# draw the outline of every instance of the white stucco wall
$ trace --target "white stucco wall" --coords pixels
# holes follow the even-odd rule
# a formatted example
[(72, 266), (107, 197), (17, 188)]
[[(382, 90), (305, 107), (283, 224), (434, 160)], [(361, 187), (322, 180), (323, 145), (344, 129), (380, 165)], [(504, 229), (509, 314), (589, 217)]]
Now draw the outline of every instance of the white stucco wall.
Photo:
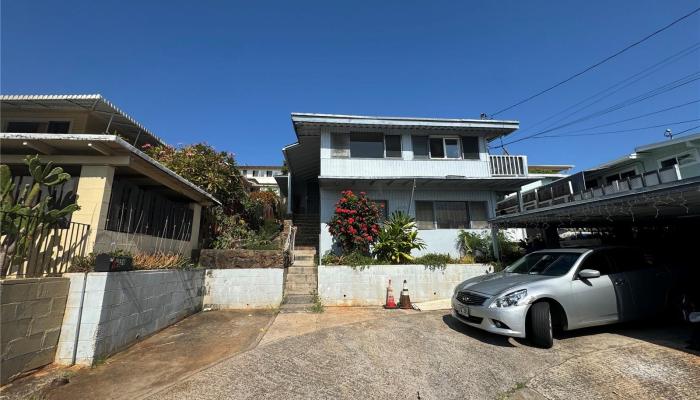
[(471, 277), (482, 275), (488, 270), (489, 266), (481, 264), (461, 264), (457, 265), (447, 265), (445, 270), (431, 270), (422, 265), (379, 265), (369, 266), (362, 270), (345, 266), (318, 266), (318, 286), (319, 294), (323, 303), (330, 306), (372, 306), (385, 304), (388, 281), (391, 278), (395, 298), (397, 302), (401, 293), (403, 280), (406, 280), (411, 302), (419, 302), (450, 298), (457, 284)]
[[(141, 339), (168, 326), (201, 309), (204, 284), (204, 270), (183, 271), (179, 270), (155, 270), (151, 271), (105, 272), (94, 272), (87, 274), (82, 312), (80, 323), (76, 360), (76, 364), (89, 365), (96, 359), (112, 354)], [(73, 354), (83, 282), (86, 275), (81, 273), (63, 274), (70, 279), (71, 283), (55, 360), (59, 364), (70, 364)]]
[(205, 282), (204, 308), (224, 309), (273, 308), (279, 306), (283, 299), (284, 269), (280, 268), (252, 268), (250, 269), (229, 269), (207, 270)]

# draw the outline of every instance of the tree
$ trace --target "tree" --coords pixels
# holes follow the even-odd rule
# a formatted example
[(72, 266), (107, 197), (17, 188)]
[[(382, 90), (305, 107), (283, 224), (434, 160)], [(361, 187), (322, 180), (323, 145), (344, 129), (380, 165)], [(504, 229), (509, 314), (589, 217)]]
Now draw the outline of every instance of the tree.
[(379, 223), (381, 215), (380, 208), (376, 203), (372, 202), (366, 197), (366, 193), (362, 192), (357, 195), (350, 190), (341, 191), (342, 196), (336, 204), (334, 215), (328, 223), (328, 229), (330, 233), (346, 254), (356, 251), (358, 251), (364, 254), (369, 254), (369, 248), (371, 244), (375, 242), (379, 231)]

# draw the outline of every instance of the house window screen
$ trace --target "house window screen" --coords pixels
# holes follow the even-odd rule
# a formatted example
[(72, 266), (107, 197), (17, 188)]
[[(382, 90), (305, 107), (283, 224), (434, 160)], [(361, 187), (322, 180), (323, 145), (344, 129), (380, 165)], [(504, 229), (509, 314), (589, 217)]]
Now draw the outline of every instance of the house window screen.
[(469, 207), (470, 227), (473, 229), (483, 229), (488, 228), (488, 215), (487, 202), (469, 202)]
[(354, 158), (384, 158), (384, 144), (383, 135), (380, 133), (354, 133), (350, 135), (350, 156)]
[(434, 220), (433, 203), (428, 201), (416, 201), (415, 205), (416, 207), (416, 220), (418, 229), (435, 229)]
[(385, 135), (386, 157), (389, 158), (402, 158), (401, 149), (401, 135)]
[(350, 156), (349, 140), (350, 140), (349, 136), (344, 133), (331, 133), (331, 157), (338, 158), (346, 158)]
[(467, 202), (435, 202), (435, 214), (438, 229), (464, 229), (469, 227), (469, 222), (467, 206)]
[(480, 159), (479, 142), (478, 137), (465, 136), (461, 138), (462, 143), (463, 159)]
[(428, 138), (425, 136), (413, 136), (412, 139), (413, 154), (414, 158), (429, 158), (428, 145)]

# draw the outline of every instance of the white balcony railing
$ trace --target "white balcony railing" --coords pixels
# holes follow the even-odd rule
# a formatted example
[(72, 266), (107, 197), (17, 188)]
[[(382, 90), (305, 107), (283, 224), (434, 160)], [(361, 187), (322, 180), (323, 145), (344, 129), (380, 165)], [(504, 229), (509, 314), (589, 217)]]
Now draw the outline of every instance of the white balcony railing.
[(489, 162), (490, 172), (492, 176), (527, 176), (527, 165), (525, 156), (512, 155), (489, 155)]

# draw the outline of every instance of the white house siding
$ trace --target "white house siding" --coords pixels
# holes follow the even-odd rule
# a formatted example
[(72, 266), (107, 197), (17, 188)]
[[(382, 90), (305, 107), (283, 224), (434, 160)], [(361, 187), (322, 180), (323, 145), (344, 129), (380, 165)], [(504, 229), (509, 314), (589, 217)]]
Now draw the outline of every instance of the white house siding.
[(473, 178), (486, 178), (491, 177), (487, 161), (475, 160), (413, 160), (391, 159), (374, 159), (330, 158), (321, 160), (321, 176), (334, 177), (444, 177), (449, 175)]
[[(361, 186), (349, 186), (324, 187), (320, 188), (320, 196), (321, 208), (320, 213), (321, 229), (319, 249), (321, 255), (332, 249), (333, 242), (327, 228), (327, 223), (333, 215), (336, 203), (340, 197), (340, 191), (350, 189), (356, 192), (365, 191), (370, 199), (379, 200), (386, 200), (388, 205), (388, 214), (398, 210), (404, 211), (415, 217), (415, 202), (408, 210), (411, 194), (411, 187), (394, 188), (384, 186), (380, 187), (367, 185)], [(442, 188), (436, 189), (415, 189), (413, 201), (484, 201), (488, 202), (489, 218), (493, 217), (493, 211), (497, 197), (495, 192), (489, 191)], [(414, 255), (419, 255), (427, 253), (448, 253), (454, 257), (459, 257), (459, 252), (456, 246), (456, 239), (460, 229), (435, 229), (433, 230), (419, 230), (419, 237), (423, 239), (427, 246), (423, 251), (415, 251)], [(521, 238), (523, 234), (519, 228), (513, 232), (515, 238)], [(473, 232), (487, 232), (484, 230), (478, 229)]]

